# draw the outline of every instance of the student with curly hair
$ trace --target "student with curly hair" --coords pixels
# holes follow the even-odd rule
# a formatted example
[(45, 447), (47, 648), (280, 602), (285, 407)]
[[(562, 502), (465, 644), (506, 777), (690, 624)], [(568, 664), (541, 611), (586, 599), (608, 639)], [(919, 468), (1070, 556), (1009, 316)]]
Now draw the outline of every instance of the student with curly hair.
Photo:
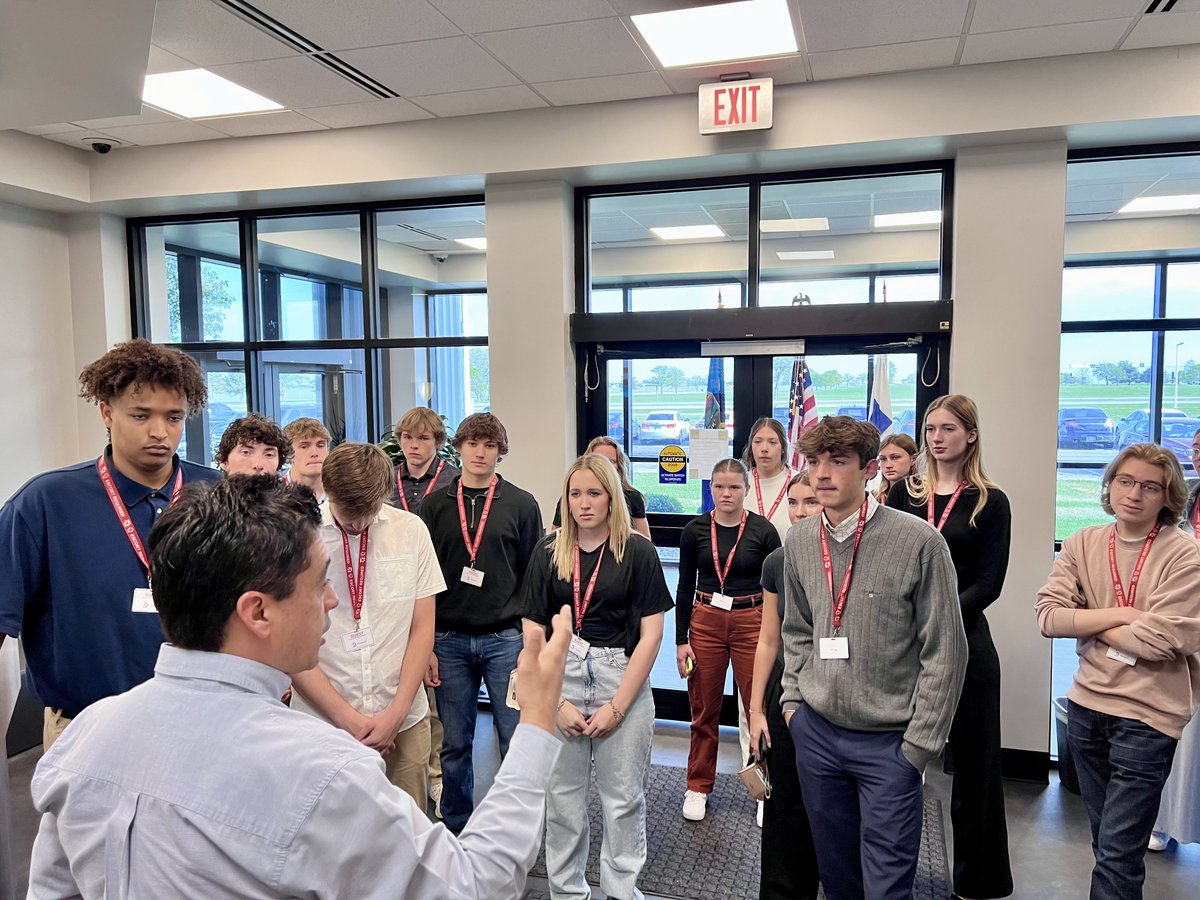
[(215, 454), (215, 460), (225, 475), (277, 475), (280, 469), (291, 458), (291, 441), (276, 423), (258, 413), (251, 413), (231, 421), (223, 434)]
[(195, 360), (180, 352), (140, 339), (119, 344), (80, 373), (80, 397), (97, 404), (110, 441), (99, 457), (33, 477), (0, 510), (0, 630), (5, 635), (23, 638), (31, 687), (46, 706), (44, 717), (44, 746), (48, 749), (75, 716), (96, 701), (125, 691), (151, 678), (163, 636), (152, 595), (146, 542), (152, 525), (189, 483), (218, 479), (218, 472), (179, 459), (176, 453), (186, 419), (200, 411), (208, 397), (203, 374)]

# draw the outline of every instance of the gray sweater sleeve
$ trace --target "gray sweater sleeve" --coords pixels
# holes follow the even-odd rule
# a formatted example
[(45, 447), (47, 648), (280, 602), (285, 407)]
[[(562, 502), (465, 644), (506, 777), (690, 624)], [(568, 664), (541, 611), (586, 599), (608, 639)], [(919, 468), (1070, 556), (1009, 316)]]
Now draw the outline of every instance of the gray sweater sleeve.
[(795, 710), (803, 701), (800, 685), (800, 671), (813, 653), (814, 639), (811, 607), (806, 593), (796, 571), (793, 548), (799, 546), (799, 535), (797, 531), (795, 545), (790, 532), (785, 550), (783, 578), (784, 594), (784, 612), (782, 624), (782, 640), (784, 656), (781, 705), (784, 713)]

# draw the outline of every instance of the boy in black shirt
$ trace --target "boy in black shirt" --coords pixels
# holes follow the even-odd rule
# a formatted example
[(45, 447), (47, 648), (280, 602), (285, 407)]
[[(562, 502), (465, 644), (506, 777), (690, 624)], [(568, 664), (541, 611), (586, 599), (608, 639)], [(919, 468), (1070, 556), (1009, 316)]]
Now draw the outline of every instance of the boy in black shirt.
[(519, 714), (505, 704), (508, 680), (523, 644), (520, 587), (527, 565), (544, 531), (535, 497), (496, 475), (497, 462), (508, 452), (507, 434), (501, 422), (489, 412), (468, 416), (457, 428), (453, 443), (461, 458), (463, 472), (445, 489), (437, 489), (424, 500), (418, 514), (428, 526), (448, 589), (437, 596), (435, 644), (429, 679), (437, 684), (437, 702), (444, 729), (442, 756), (443, 780), (441, 811), (446, 825), (457, 834), (463, 829), (473, 810), (472, 744), (474, 739), (478, 694), (481, 682), (487, 685), (501, 755), (506, 754)]

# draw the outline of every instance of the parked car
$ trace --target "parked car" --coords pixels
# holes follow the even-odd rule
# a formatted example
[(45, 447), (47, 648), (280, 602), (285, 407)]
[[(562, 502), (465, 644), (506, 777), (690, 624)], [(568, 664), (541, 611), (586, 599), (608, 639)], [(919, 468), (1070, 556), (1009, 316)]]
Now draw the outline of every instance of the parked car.
[(607, 420), (607, 435), (619, 443), (623, 442), (624, 438), (624, 427), (623, 414), (619, 412), (609, 412)]
[[(1136, 443), (1148, 442), (1152, 440), (1151, 433), (1151, 413), (1149, 409), (1143, 408), (1132, 412), (1117, 422), (1114, 435), (1114, 447), (1120, 449)], [(1162, 420), (1164, 424), (1170, 420), (1188, 419), (1189, 417), (1181, 410), (1168, 408), (1162, 410)]]
[(286, 406), (282, 408), (279, 424), (282, 428), (297, 419), (306, 417), (315, 419), (319, 421), (324, 421), (325, 415), (324, 411), (320, 406), (314, 405), (298, 405), (294, 406)]
[(894, 434), (905, 434), (920, 443), (917, 437), (917, 421), (915, 410), (908, 409), (900, 412), (894, 421), (892, 429)]
[(1111, 419), (1101, 408), (1081, 407), (1060, 408), (1058, 416), (1058, 446), (1062, 448), (1113, 448), (1114, 423)]
[(652, 411), (646, 415), (641, 424), (639, 440), (646, 443), (689, 443), (689, 430), (692, 426), (690, 420), (674, 411)]
[(864, 405), (854, 405), (852, 406), (842, 406), (837, 409), (836, 415), (841, 416), (848, 416), (861, 421), (866, 421), (868, 417), (868, 407)]
[(1200, 419), (1194, 418), (1177, 418), (1163, 421), (1161, 445), (1175, 454), (1183, 466), (1190, 467), (1192, 462), (1191, 454), (1193, 437), (1200, 429)]

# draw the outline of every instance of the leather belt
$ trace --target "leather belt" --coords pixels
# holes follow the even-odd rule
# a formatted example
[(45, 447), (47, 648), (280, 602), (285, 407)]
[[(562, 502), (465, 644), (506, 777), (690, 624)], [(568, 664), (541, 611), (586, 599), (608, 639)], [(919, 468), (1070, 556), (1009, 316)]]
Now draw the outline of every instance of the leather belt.
[[(755, 608), (762, 605), (764, 601), (762, 591), (749, 595), (731, 597), (732, 601), (731, 610), (739, 610)], [(705, 605), (712, 605), (712, 594), (696, 590), (696, 599), (701, 603)]]

